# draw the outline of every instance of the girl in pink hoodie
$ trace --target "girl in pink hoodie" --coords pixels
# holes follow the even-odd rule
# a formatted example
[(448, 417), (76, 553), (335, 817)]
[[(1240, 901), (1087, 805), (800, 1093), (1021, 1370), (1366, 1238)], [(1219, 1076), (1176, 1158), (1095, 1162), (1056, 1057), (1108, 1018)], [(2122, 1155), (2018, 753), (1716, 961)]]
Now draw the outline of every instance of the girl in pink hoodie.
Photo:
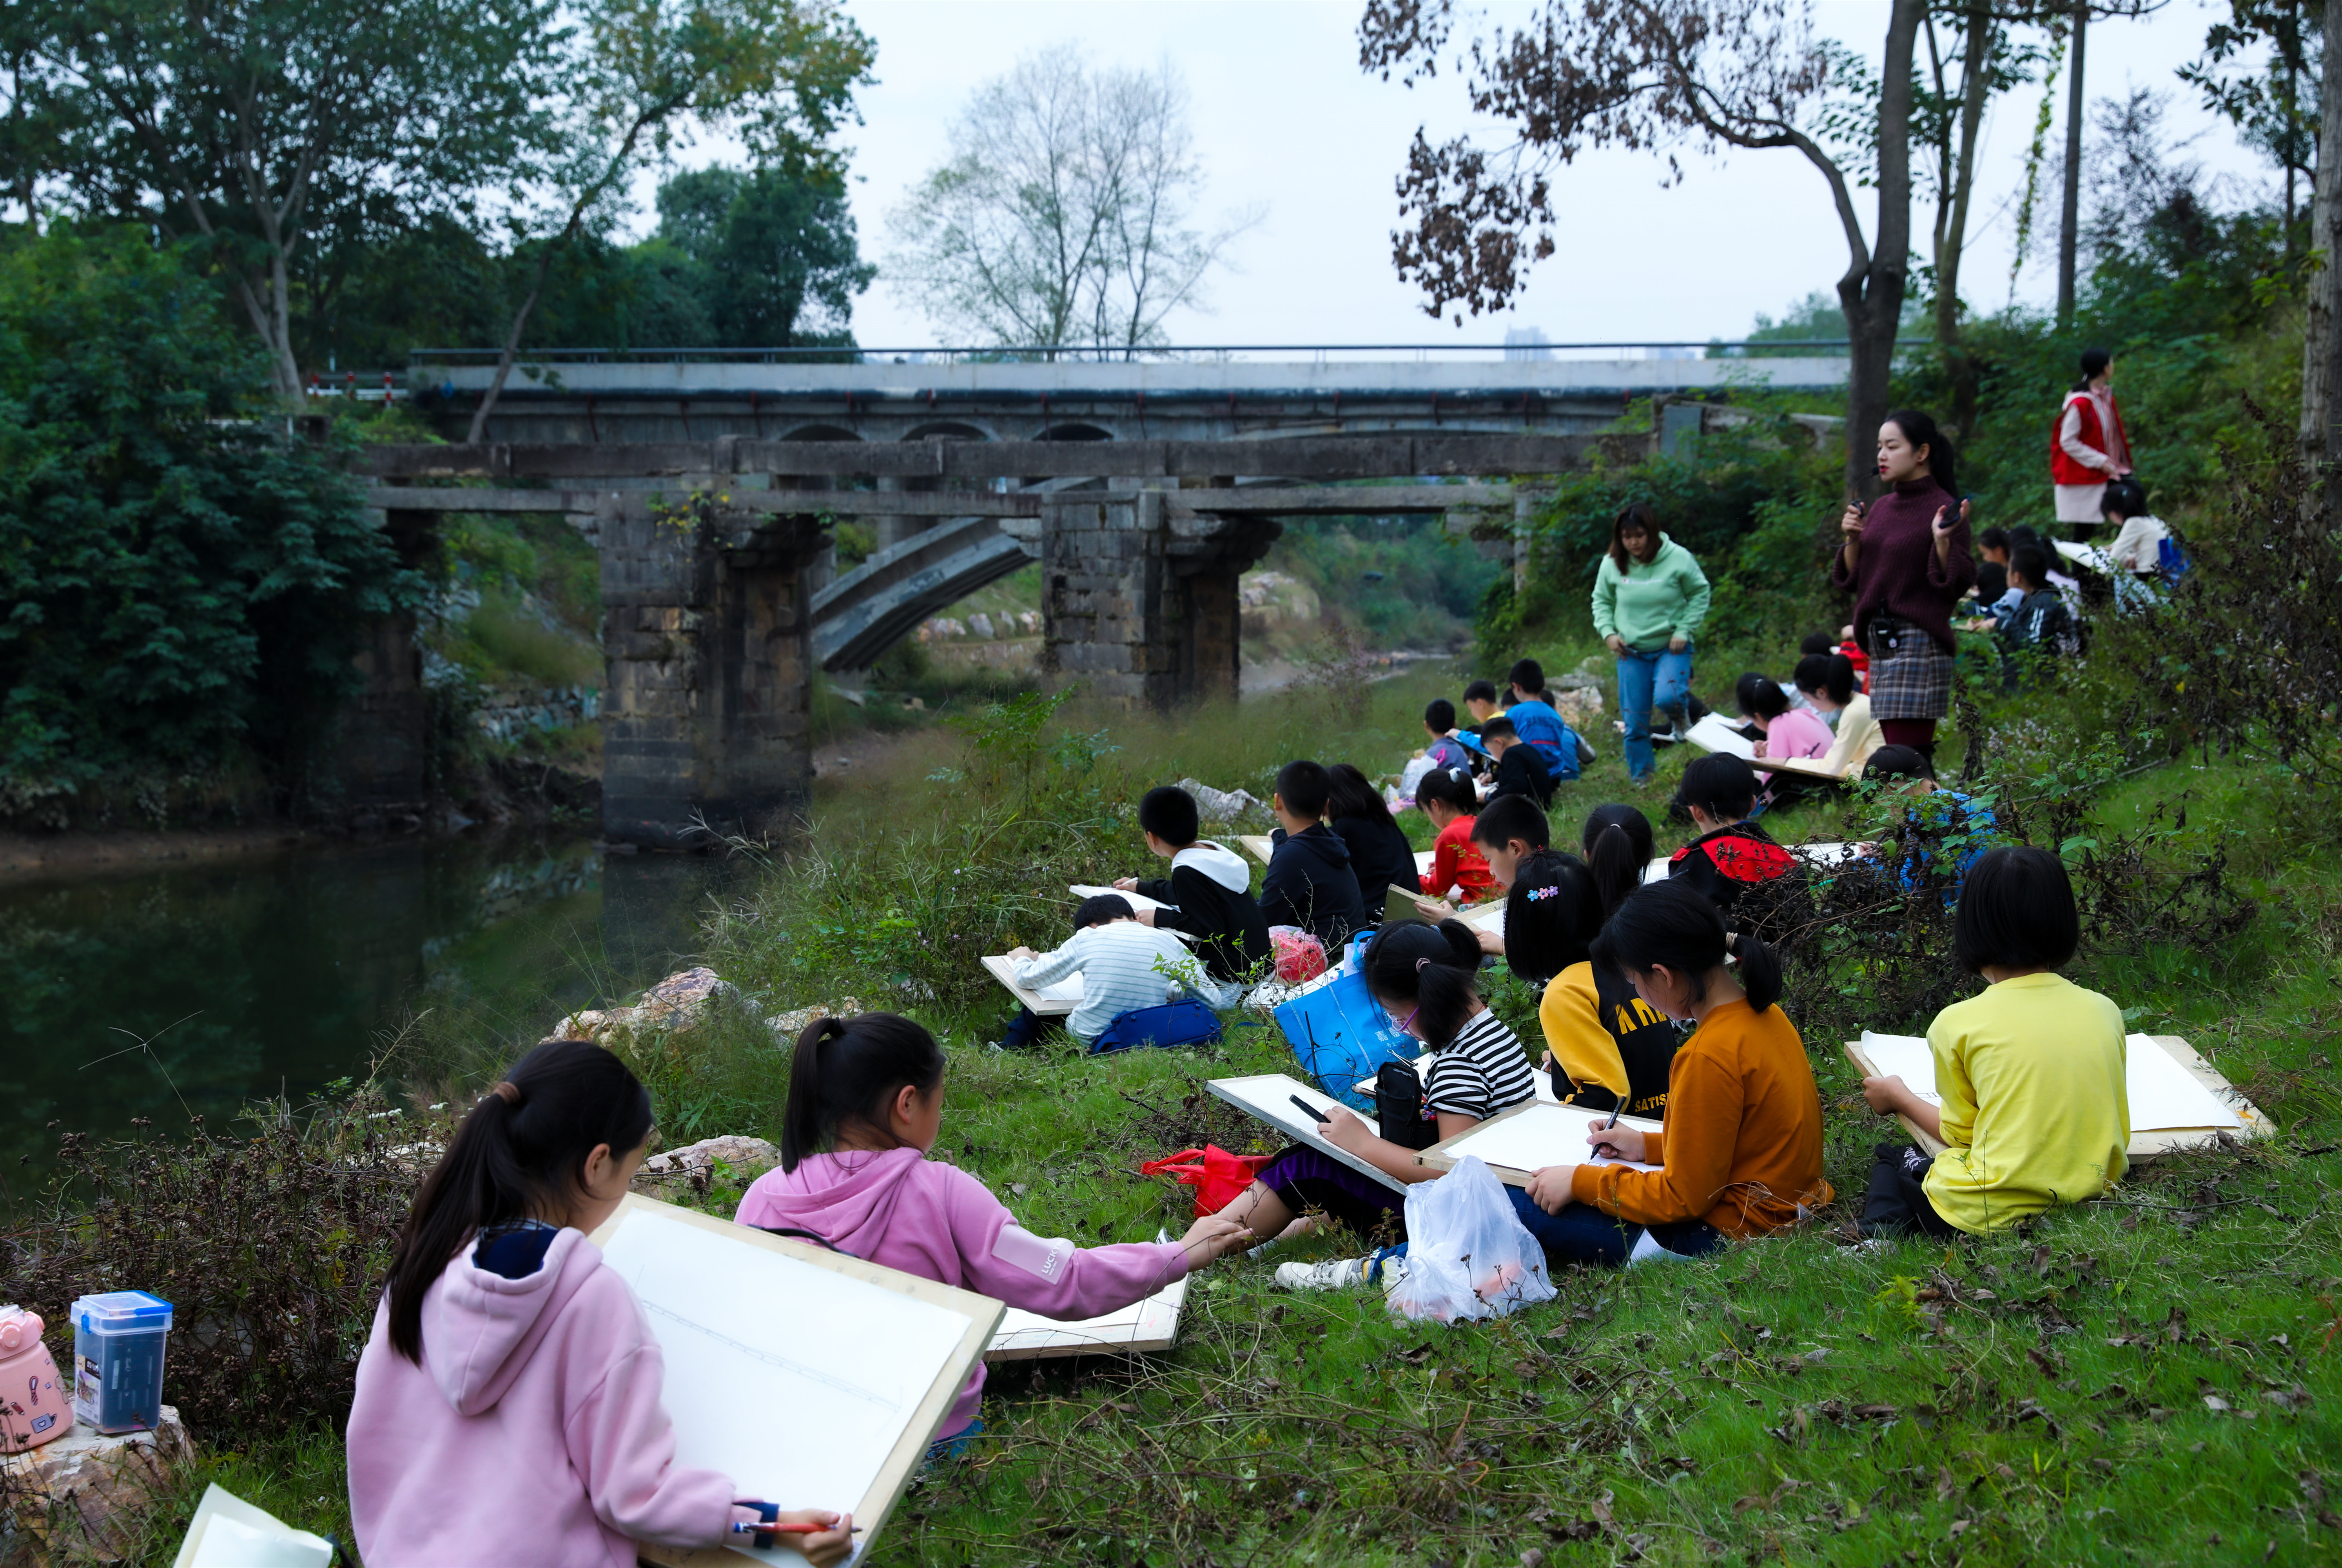
[[(925, 1156), (940, 1134), (945, 1055), (926, 1029), (900, 1015), (865, 1013), (850, 1020), (825, 1019), (805, 1030), (795, 1053), (782, 1134), (782, 1165), (752, 1184), (735, 1216), (739, 1223), (810, 1237), (856, 1257), (988, 1296), (1049, 1318), (1075, 1320), (1120, 1310), (1250, 1239), (1239, 1223), (1212, 1216), (1198, 1218), (1180, 1243), (1126, 1243), (1086, 1248), (1028, 1233), (976, 1177)], [(979, 1361), (944, 1424), (940, 1445), (974, 1426), (986, 1372)]]
[[(614, 1214), (645, 1154), (653, 1119), (649, 1096), (626, 1064), (598, 1044), (571, 1039), (539, 1044), (468, 1115), (412, 1206), (359, 1368), (345, 1442), (355, 1530), (367, 1568), (454, 1568), (462, 1564), (545, 1563), (568, 1568), (635, 1568), (637, 1541), (709, 1548), (732, 1539), (734, 1523), (755, 1522), (757, 1504), (739, 1503), (727, 1475), (676, 1465), (673, 1431), (662, 1404), (663, 1357), (632, 1292), (585, 1235)], [(821, 1527), (794, 1543), (819, 1568), (843, 1561), (851, 1551), (851, 1520), (831, 1512), (796, 1511), (778, 1519)]]

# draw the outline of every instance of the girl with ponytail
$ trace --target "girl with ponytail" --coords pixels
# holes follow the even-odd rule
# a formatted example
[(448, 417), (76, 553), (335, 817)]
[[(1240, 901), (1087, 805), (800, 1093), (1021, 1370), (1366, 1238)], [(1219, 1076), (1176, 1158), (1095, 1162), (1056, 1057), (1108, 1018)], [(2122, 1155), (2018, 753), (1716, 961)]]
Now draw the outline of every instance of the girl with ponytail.
[[(1453, 918), (1437, 924), (1410, 918), (1387, 924), (1372, 938), (1360, 964), (1368, 991), (1396, 1029), (1422, 1042), (1434, 1056), (1424, 1082), (1423, 1117), (1436, 1122), (1438, 1138), (1449, 1138), (1535, 1096), (1535, 1080), (1521, 1043), (1476, 994), (1482, 948), (1472, 928)], [(1297, 1145), (1282, 1152), (1221, 1214), (1264, 1239), (1294, 1233), (1302, 1215), (1319, 1210), (1362, 1238), (1404, 1242), (1403, 1196), (1313, 1148)], [(1321, 1134), (1328, 1142), (1407, 1185), (1436, 1178), (1440, 1173), (1415, 1164), (1415, 1149), (1383, 1139), (1370, 1124), (1337, 1106)], [(1286, 1263), (1276, 1274), (1281, 1287), (1303, 1289), (1393, 1282), (1405, 1250), (1399, 1246), (1321, 1264)]]
[[(1670, 1065), (1680, 1038), (1676, 1024), (1642, 1001), (1616, 970), (1592, 963), (1589, 950), (1606, 915), (1600, 880), (1585, 864), (1566, 854), (1546, 851), (1522, 863), (1508, 898), (1506, 921), (1508, 958), (1516, 974), (1536, 978), (1542, 991), (1537, 1017), (1548, 1048), (1541, 1066), (1550, 1076), (1554, 1096), (1563, 1104), (1654, 1117), (1665, 1114)], [(1623, 828), (1607, 828), (1613, 837), (1625, 839)]]
[(1589, 1131), (1596, 1154), (1659, 1167), (1643, 1172), (1617, 1164), (1556, 1165), (1536, 1173), (1526, 1195), (1544, 1220), (1531, 1224), (1552, 1259), (1608, 1263), (1665, 1254), (1695, 1255), (1796, 1221), (1831, 1197), (1822, 1173), (1822, 1127), (1817, 1091), (1798, 1033), (1778, 1009), (1782, 974), (1765, 943), (1745, 934), (1731, 944), (1739, 974), (1726, 967), (1727, 938), (1722, 917), (1709, 901), (1678, 881), (1641, 887), (1624, 900), (1591, 946), (1593, 962), (1617, 969), (1655, 1012), (1696, 1024), (1671, 1064), (1666, 1116), (1656, 1135), (1623, 1126)]
[[(738, 1223), (806, 1238), (864, 1260), (981, 1293), (1048, 1318), (1076, 1320), (1119, 1311), (1250, 1239), (1241, 1225), (1212, 1215), (1197, 1219), (1182, 1240), (1086, 1247), (1030, 1233), (976, 1177), (927, 1156), (941, 1133), (946, 1057), (928, 1030), (899, 1014), (866, 1014), (816, 1021), (801, 1034), (793, 1056), (782, 1133), (782, 1164), (752, 1184), (735, 1216)], [(951, 1444), (975, 1433), (986, 1369), (980, 1362), (958, 1395), (937, 1443)]]
[[(370, 1568), (483, 1562), (633, 1564), (640, 1542), (712, 1549), (732, 1541), (731, 1525), (759, 1517), (723, 1473), (676, 1465), (673, 1430), (661, 1403), (664, 1362), (631, 1291), (586, 1237), (615, 1213), (646, 1150), (653, 1123), (650, 1097), (625, 1063), (590, 1041), (564, 1039), (537, 1045), (472, 1110), (415, 1199), (358, 1371), (345, 1441), (355, 1534)], [(778, 1518), (821, 1527), (795, 1544), (818, 1568), (843, 1561), (851, 1551), (851, 1520), (826, 1511), (791, 1511)]]

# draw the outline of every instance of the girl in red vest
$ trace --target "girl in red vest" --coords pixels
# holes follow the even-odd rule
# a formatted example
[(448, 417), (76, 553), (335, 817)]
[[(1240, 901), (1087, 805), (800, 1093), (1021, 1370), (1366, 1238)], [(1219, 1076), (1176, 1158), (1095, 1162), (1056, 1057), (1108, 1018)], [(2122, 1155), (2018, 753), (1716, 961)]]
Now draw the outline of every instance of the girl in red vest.
[(2107, 482), (2131, 474), (2130, 451), (2111, 386), (2111, 357), (2107, 350), (2093, 347), (2081, 355), (2082, 378), (2067, 395), (2050, 438), (2050, 461), (2057, 523), (2103, 525), (2102, 498)]

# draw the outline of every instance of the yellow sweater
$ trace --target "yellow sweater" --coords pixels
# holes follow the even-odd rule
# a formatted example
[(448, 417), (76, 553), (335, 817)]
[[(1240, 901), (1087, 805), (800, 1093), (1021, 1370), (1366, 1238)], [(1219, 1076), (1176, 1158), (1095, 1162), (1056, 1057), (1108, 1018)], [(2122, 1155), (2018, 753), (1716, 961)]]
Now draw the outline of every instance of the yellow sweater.
[(1591, 964), (1583, 961), (1568, 967), (1549, 981), (1541, 998), (1538, 1013), (1541, 1028), (1556, 1061), (1576, 1085), (1598, 1084), (1618, 1097), (1628, 1094), (1628, 1078), (1616, 1039), (1599, 1018), (1599, 1002)]
[(2096, 1197), (2125, 1173), (2129, 1135), (2124, 1026), (2114, 1002), (2051, 973), (2011, 977), (1940, 1012), (1929, 1029), (1946, 1151), (1935, 1160), (1922, 1185), (1942, 1219), (1970, 1233), (2002, 1229), (2047, 1208)]

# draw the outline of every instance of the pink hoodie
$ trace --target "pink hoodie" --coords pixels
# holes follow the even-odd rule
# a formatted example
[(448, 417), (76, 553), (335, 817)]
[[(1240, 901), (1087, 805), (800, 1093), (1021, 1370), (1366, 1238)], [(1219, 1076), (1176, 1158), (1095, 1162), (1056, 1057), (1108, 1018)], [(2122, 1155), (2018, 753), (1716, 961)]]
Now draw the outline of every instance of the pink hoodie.
[(535, 1273), (515, 1280), (476, 1268), (468, 1245), (427, 1290), (422, 1307), (423, 1365), (409, 1362), (389, 1343), (385, 1296), (359, 1364), (345, 1443), (356, 1543), (368, 1568), (457, 1568), (463, 1564), (545, 1563), (569, 1568), (636, 1568), (637, 1540), (687, 1546), (718, 1545), (736, 1514), (732, 1480), (714, 1472), (676, 1466), (672, 1428), (661, 1402), (664, 1360), (630, 1289), (579, 1231), (561, 1230)]
[[(810, 1155), (793, 1171), (770, 1170), (747, 1190), (735, 1220), (746, 1225), (807, 1230), (855, 1257), (985, 1295), (1055, 1320), (1076, 1320), (1120, 1310), (1187, 1273), (1186, 1251), (1177, 1243), (1124, 1243), (1081, 1249), (1067, 1240), (1040, 1238), (1025, 1230), (977, 1179), (945, 1163), (927, 1160), (916, 1148), (902, 1147), (874, 1154), (859, 1152)], [(956, 1433), (976, 1418), (986, 1369), (979, 1361), (946, 1421), (942, 1435)]]

